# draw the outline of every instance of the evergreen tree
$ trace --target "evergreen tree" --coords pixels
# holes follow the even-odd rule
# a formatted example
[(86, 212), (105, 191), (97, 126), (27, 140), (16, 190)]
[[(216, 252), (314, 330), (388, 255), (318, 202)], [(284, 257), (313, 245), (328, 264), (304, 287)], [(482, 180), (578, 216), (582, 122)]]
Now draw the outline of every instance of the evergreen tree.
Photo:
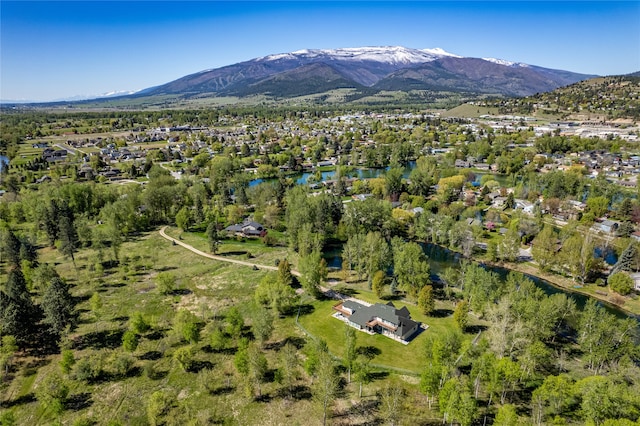
[(37, 322), (37, 312), (34, 306), (30, 295), (26, 286), (26, 282), (20, 268), (14, 268), (9, 273), (4, 292), (0, 292), (0, 324), (3, 335), (14, 335), (19, 343), (24, 343), (34, 329)]
[(632, 241), (625, 249), (621, 254), (616, 263), (612, 268), (609, 275), (610, 277), (619, 272), (628, 272), (632, 270), (632, 263), (636, 255), (636, 249), (635, 245)]
[(75, 268), (75, 257), (74, 255), (77, 250), (79, 244), (78, 237), (72, 218), (68, 216), (64, 216), (60, 218), (58, 228), (58, 233), (60, 240), (59, 251), (67, 257), (71, 259)]
[(20, 241), (15, 235), (11, 229), (7, 229), (2, 232), (1, 239), (2, 246), (1, 247), (2, 259), (6, 261), (9, 265), (15, 267), (20, 264)]
[(44, 294), (41, 306), (43, 310), (44, 316), (43, 322), (48, 325), (53, 334), (60, 336), (68, 326), (75, 325), (76, 316), (74, 310), (74, 304), (69, 290), (69, 286), (59, 277), (54, 277)]

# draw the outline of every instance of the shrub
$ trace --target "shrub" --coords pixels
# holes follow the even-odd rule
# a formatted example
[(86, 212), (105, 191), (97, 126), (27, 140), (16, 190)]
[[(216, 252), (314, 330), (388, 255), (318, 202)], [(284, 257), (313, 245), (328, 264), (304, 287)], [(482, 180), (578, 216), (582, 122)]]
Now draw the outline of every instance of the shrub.
[(114, 353), (110, 361), (110, 369), (114, 376), (120, 378), (127, 377), (132, 370), (135, 363), (135, 359), (131, 355), (124, 353)]
[(69, 388), (65, 380), (57, 373), (54, 373), (47, 376), (38, 386), (36, 390), (37, 399), (46, 407), (50, 408), (55, 414), (60, 414), (64, 409), (64, 405), (69, 393)]
[(76, 361), (72, 351), (67, 349), (68, 350), (63, 350), (61, 355), (60, 366), (63, 373), (68, 374), (70, 373)]
[(125, 350), (131, 352), (135, 351), (139, 343), (139, 339), (136, 333), (132, 330), (128, 330), (123, 334), (122, 341), (122, 345)]
[(143, 334), (150, 330), (150, 325), (143, 316), (141, 312), (135, 312), (131, 318), (129, 322), (129, 326), (130, 330), (131, 330), (137, 334)]
[(98, 379), (102, 376), (103, 372), (103, 361), (101, 356), (90, 356), (92, 357), (83, 358), (76, 363), (73, 370), (73, 375), (75, 379), (89, 383)]
[(156, 278), (156, 282), (157, 288), (160, 293), (165, 295), (169, 294), (173, 292), (175, 288), (176, 282), (175, 276), (171, 274), (167, 273), (159, 273)]
[(626, 295), (630, 293), (633, 288), (633, 280), (627, 273), (623, 272), (618, 272), (609, 277), (608, 282), (610, 288), (614, 291), (622, 295)]
[(147, 418), (151, 426), (162, 424), (162, 418), (168, 414), (172, 406), (173, 399), (171, 397), (166, 391), (155, 391), (150, 397), (147, 403)]
[(189, 371), (193, 365), (193, 349), (190, 347), (183, 347), (178, 349), (174, 353), (173, 358), (180, 366), (184, 371)]

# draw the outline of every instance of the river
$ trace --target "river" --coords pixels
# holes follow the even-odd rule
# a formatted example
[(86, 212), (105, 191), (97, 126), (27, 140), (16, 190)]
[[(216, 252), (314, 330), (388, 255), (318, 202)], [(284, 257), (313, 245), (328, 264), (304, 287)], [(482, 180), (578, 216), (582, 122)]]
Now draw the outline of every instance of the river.
[[(449, 267), (454, 266), (458, 266), (463, 259), (462, 255), (437, 245), (428, 243), (422, 245), (425, 253), (428, 257), (432, 274), (439, 276)], [(528, 278), (547, 295), (552, 295), (558, 293), (563, 293), (573, 298), (580, 309), (584, 307), (590, 296), (557, 286), (545, 280), (535, 276), (523, 274)], [(329, 267), (338, 269), (341, 268), (342, 263), (340, 247), (335, 246), (323, 253)], [(635, 318), (640, 324), (640, 315), (636, 315), (622, 310), (611, 304), (598, 300), (598, 302), (605, 310), (619, 318)], [(503, 279), (512, 271), (508, 269), (496, 266), (482, 265), (486, 268), (496, 273)]]
[[(357, 177), (361, 179), (370, 179), (382, 176), (390, 167), (385, 168), (356, 168), (350, 176)], [(476, 178), (474, 184), (479, 186), (482, 177), (488, 174), (492, 176), (492, 179), (497, 181), (503, 185), (508, 185), (509, 177), (501, 175), (492, 174), (484, 172), (474, 172)], [(298, 185), (303, 184), (307, 184), (310, 177), (316, 174), (312, 172), (305, 172), (292, 175)], [(416, 165), (416, 161), (409, 161), (407, 165), (403, 169), (403, 178), (408, 179), (412, 171)], [(250, 181), (248, 186), (252, 187), (264, 182), (272, 182), (276, 180), (276, 178), (258, 178)], [(336, 172), (335, 170), (321, 171), (321, 181), (332, 180)]]

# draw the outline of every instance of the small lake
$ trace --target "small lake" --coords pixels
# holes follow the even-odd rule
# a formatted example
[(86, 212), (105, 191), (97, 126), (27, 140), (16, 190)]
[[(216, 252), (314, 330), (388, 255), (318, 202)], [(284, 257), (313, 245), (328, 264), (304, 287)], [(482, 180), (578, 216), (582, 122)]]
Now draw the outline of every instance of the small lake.
[(10, 161), (8, 157), (1, 155), (0, 156), (0, 171), (2, 171), (6, 165), (7, 167)]

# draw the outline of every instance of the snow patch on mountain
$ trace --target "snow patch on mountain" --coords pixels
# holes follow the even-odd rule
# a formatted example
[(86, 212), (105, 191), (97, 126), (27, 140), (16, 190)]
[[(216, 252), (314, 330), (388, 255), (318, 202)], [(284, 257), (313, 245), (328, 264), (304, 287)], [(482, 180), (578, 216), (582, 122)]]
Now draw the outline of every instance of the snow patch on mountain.
[(449, 57), (462, 58), (462, 56), (451, 53), (446, 51), (441, 48), (433, 48), (431, 49), (421, 49), (422, 52), (436, 56), (445, 57)]
[(387, 46), (385, 47), (369, 47), (349, 48), (327, 49), (304, 49), (288, 53), (283, 53), (270, 55), (256, 59), (256, 61), (273, 61), (285, 59), (318, 59), (356, 61), (370, 61), (397, 64), (415, 64), (430, 62), (443, 57), (461, 57), (447, 52), (440, 48), (428, 49), (413, 49), (400, 46)]
[(528, 66), (530, 65), (519, 62), (514, 62), (496, 58), (480, 58), (486, 61), (501, 65), (512, 67), (530, 67)]

